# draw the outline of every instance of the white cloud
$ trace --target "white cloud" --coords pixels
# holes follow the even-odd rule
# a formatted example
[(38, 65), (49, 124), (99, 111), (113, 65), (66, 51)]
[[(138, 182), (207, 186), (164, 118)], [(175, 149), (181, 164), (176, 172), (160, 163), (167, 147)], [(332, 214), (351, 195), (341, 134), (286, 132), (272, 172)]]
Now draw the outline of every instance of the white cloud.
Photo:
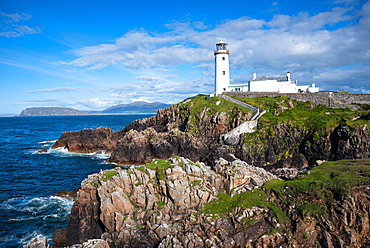
[(104, 109), (114, 105), (114, 102), (110, 99), (106, 99), (92, 98), (90, 99), (83, 99), (76, 102), (75, 103), (76, 106), (82, 105), (83, 106), (79, 109), (87, 110), (85, 109)]
[(2, 16), (5, 22), (12, 23), (12, 22), (27, 21), (31, 19), (32, 17), (31, 15), (25, 14), (24, 13), (20, 14), (17, 13), (13, 14), (7, 14), (1, 11), (0, 12), (0, 16)]
[(90, 89), (79, 87), (56, 87), (58, 88), (54, 88), (44, 89), (36, 90), (26, 91), (26, 93), (33, 93), (50, 92), (62, 92), (79, 91), (88, 91), (92, 89)]
[(24, 13), (20, 14), (17, 13), (13, 14), (8, 14), (0, 11), (0, 36), (7, 37), (7, 38), (14, 37), (19, 37), (30, 34), (35, 34), (40, 33), (42, 32), (42, 28), (38, 26), (31, 26), (20, 24), (14, 24), (20, 22), (22, 22), (20, 23), (31, 21), (29, 20), (33, 17), (31, 15), (25, 14)]
[[(318, 86), (327, 89), (336, 89), (350, 83), (345, 75), (351, 75), (351, 88), (364, 87), (362, 83), (370, 77), (370, 72), (366, 70), (370, 62), (370, 2), (366, 2), (359, 11), (352, 7), (336, 7), (329, 11), (313, 15), (303, 12), (292, 15), (277, 14), (270, 20), (262, 20), (245, 17), (232, 20), (226, 20), (215, 26), (207, 26), (200, 22), (176, 22), (166, 25), (168, 32), (156, 33), (142, 29), (130, 31), (110, 44), (103, 44), (85, 47), (70, 52), (77, 58), (60, 64), (90, 70), (98, 70), (109, 66), (113, 66), (134, 72), (139, 75), (133, 78), (135, 80), (121, 89), (115, 89), (113, 95), (135, 99), (156, 99), (157, 97), (149, 94), (156, 94), (168, 100), (184, 95), (211, 91), (212, 87), (214, 66), (212, 50), (220, 37), (229, 43), (230, 52), (231, 74), (234, 82), (246, 81), (250, 79), (252, 71), (256, 70), (261, 74), (279, 75), (284, 74), (286, 70), (292, 70), (292, 76), (304, 83), (316, 82)], [(276, 7), (279, 2), (275, 2), (271, 6)], [(175, 69), (178, 71), (174, 74), (170, 71)], [(198, 73), (194, 76), (194, 71)]]

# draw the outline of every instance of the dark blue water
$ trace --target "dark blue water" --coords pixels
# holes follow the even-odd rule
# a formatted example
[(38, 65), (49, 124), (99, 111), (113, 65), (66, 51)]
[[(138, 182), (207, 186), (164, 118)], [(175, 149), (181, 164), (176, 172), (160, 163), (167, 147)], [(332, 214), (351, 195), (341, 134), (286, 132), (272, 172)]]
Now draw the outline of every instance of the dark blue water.
[(80, 183), (90, 174), (98, 172), (102, 169), (112, 168), (111, 164), (106, 164), (107, 155), (82, 154), (69, 153), (60, 149), (56, 150), (49, 150), (45, 153), (40, 154), (35, 150), (49, 149), (55, 140), (59, 138), (64, 131), (76, 131), (86, 128), (109, 127), (116, 131), (122, 129), (134, 120), (148, 117), (152, 115), (116, 115), (114, 116), (89, 116), (55, 117), (18, 117), (0, 118), (0, 247), (21, 247), (35, 237), (46, 236), (50, 242), (54, 229), (63, 228), (67, 225), (67, 216), (73, 204), (71, 200), (53, 196), (57, 192), (61, 190), (72, 190), (80, 187)]

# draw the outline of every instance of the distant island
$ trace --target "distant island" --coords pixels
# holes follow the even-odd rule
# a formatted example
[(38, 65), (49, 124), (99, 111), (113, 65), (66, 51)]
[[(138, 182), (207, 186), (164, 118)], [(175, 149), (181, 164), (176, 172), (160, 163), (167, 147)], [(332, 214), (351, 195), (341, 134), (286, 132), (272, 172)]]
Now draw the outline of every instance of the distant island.
[(128, 104), (123, 104), (115, 105), (106, 109), (102, 111), (82, 111), (75, 109), (71, 108), (55, 107), (34, 107), (23, 110), (19, 116), (21, 117), (36, 116), (65, 116), (88, 115), (111, 114), (151, 114), (156, 113), (157, 110), (167, 108), (171, 105), (168, 104), (157, 102), (150, 103), (142, 101), (138, 101)]
[(19, 114), (20, 117), (37, 116), (64, 116), (83, 115), (87, 115), (87, 113), (82, 111), (71, 108), (51, 107), (31, 107), (33, 108), (28, 108), (22, 111), (20, 115)]

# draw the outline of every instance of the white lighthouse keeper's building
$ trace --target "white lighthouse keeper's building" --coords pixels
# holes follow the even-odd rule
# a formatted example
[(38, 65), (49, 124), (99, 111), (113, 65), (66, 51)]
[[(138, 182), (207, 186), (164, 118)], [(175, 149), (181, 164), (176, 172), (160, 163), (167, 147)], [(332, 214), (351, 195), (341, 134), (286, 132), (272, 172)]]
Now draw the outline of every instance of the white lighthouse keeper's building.
[(227, 48), (228, 44), (221, 39), (217, 44), (216, 42), (216, 50), (214, 51), (215, 59), (215, 95), (221, 94), (224, 92), (228, 91), (228, 88), (230, 84), (229, 63), (229, 51)]

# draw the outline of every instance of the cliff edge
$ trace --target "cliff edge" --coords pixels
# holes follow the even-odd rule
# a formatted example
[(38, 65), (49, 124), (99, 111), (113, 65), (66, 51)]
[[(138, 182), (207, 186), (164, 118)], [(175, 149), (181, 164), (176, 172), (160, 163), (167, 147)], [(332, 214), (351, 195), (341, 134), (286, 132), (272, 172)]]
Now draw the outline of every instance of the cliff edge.
[(229, 161), (239, 159), (255, 166), (264, 166), (273, 172), (280, 168), (291, 168), (301, 171), (315, 165), (317, 160), (332, 160), (366, 158), (370, 156), (370, 131), (369, 127), (370, 111), (366, 108), (361, 110), (339, 109), (330, 108), (310, 102), (300, 102), (284, 96), (277, 97), (237, 98), (266, 112), (259, 120), (254, 132), (238, 133), (230, 138), (226, 138), (226, 134), (252, 119), (253, 115), (252, 111), (219, 97), (206, 98), (200, 97), (189, 99), (165, 109), (159, 110), (156, 116), (135, 121), (122, 130), (115, 132), (108, 128), (101, 128), (64, 133), (52, 148), (65, 147), (72, 152), (106, 152), (111, 154), (108, 162), (124, 165), (135, 165), (147, 163), (156, 158), (166, 159), (174, 155), (185, 157), (195, 161), (205, 162), (208, 166), (213, 166), (218, 159), (223, 158)]

